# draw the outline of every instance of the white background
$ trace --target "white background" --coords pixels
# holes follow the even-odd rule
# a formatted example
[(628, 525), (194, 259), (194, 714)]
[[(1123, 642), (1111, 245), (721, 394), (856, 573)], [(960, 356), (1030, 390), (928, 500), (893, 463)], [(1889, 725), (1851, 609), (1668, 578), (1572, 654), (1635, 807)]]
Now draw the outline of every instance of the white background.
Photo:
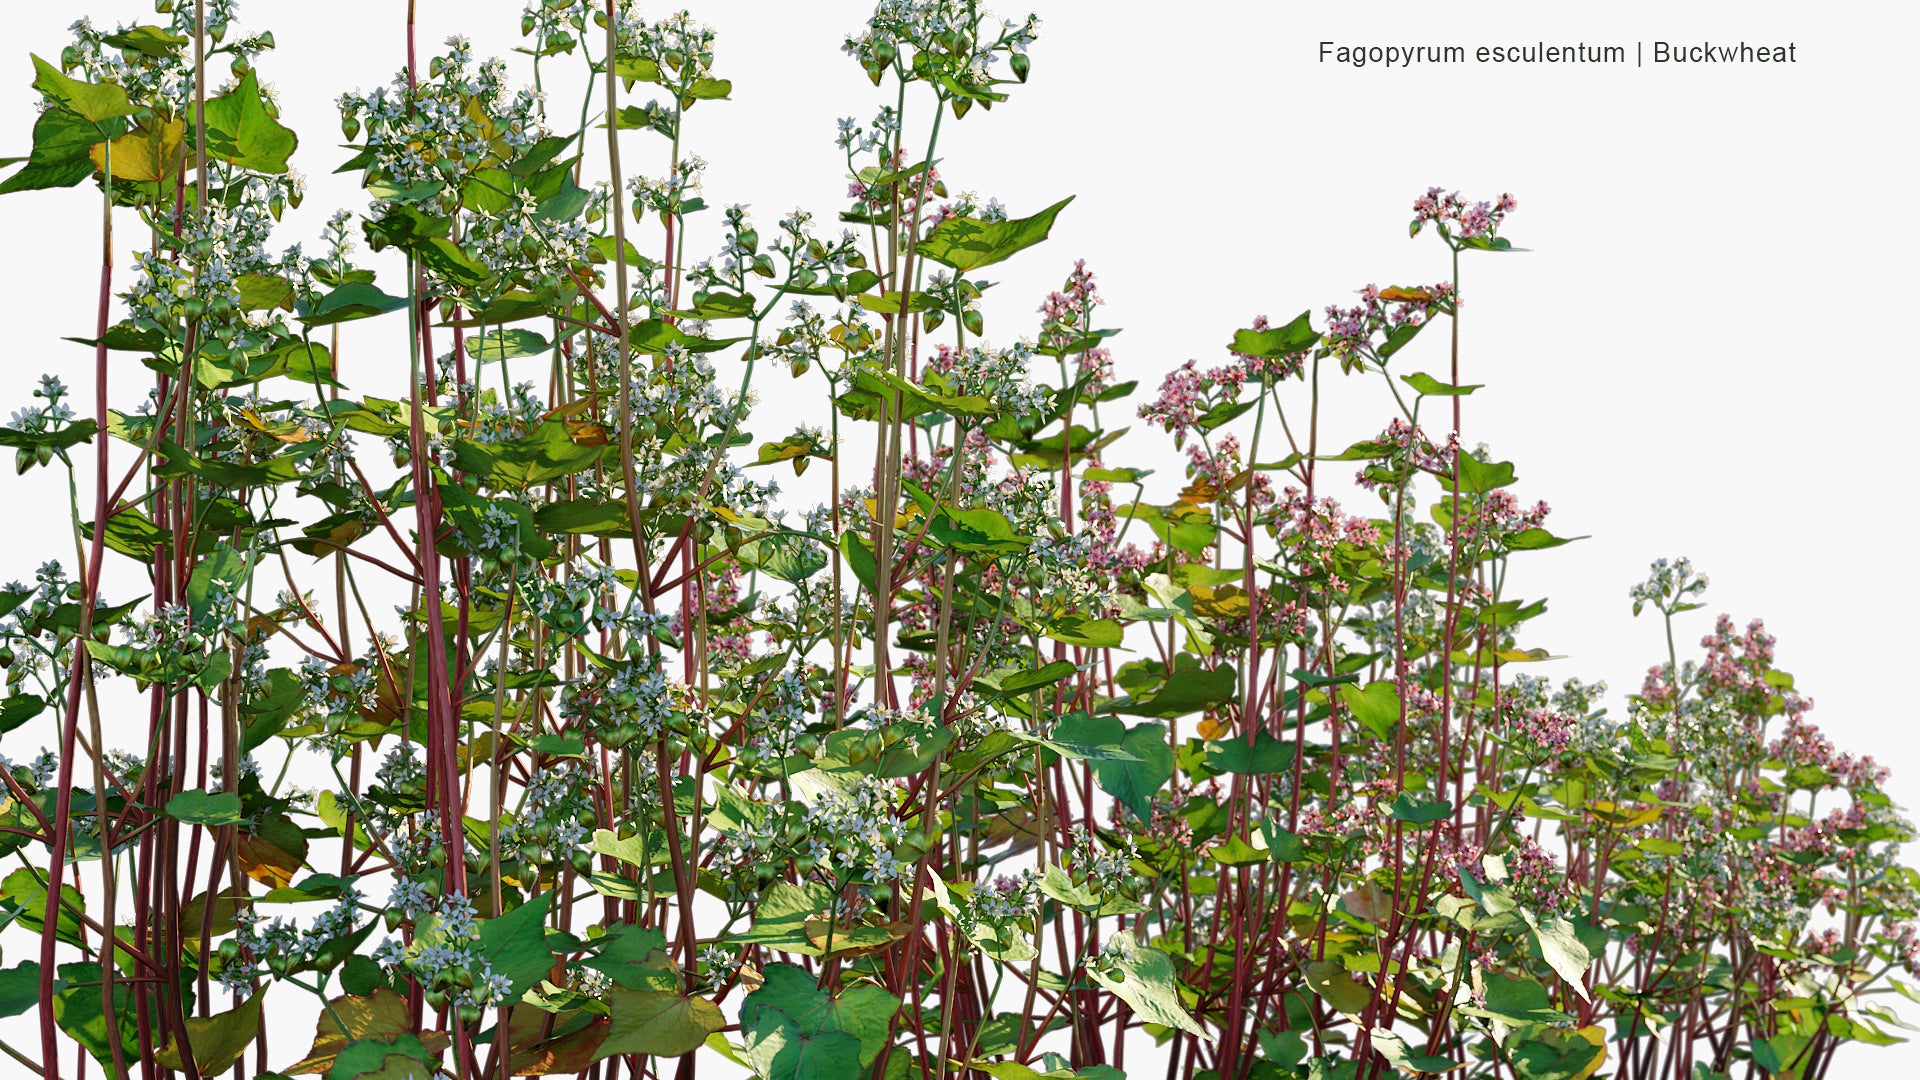
[[(1134, 3), (1036, 0), (1045, 24), (1029, 82), (1004, 105), (944, 127), (941, 169), (955, 189), (1001, 198), (1017, 216), (1077, 193), (1046, 246), (993, 269), (1004, 283), (989, 295), (987, 337), (1002, 344), (1034, 329), (1034, 307), (1082, 256), (1098, 274), (1120, 371), (1150, 392), (1163, 372), (1191, 357), (1217, 364), (1233, 328), (1349, 300), (1360, 285), (1437, 280), (1446, 270), (1437, 241), (1405, 238), (1411, 199), (1434, 183), (1478, 199), (1512, 191), (1521, 205), (1504, 232), (1531, 254), (1467, 258), (1462, 329), (1465, 380), (1490, 386), (1467, 400), (1464, 438), (1517, 463), (1522, 498), (1549, 500), (1554, 532), (1592, 538), (1533, 558), (1514, 575), (1516, 595), (1552, 598), (1529, 643), (1567, 656), (1550, 673), (1608, 679), (1618, 700), (1664, 652), (1657, 624), (1630, 618), (1626, 591), (1656, 556), (1689, 554), (1714, 583), (1682, 642), (1708, 630), (1714, 611), (1765, 618), (1791, 671), (1842, 748), (1869, 752), (1893, 767), (1896, 798), (1920, 806), (1920, 757), (1910, 676), (1917, 591), (1911, 561), (1916, 216), (1913, 210), (1911, 4), (1708, 3)], [(720, 32), (715, 74), (734, 80), (734, 102), (702, 104), (689, 116), (685, 145), (709, 159), (708, 202), (749, 202), (765, 223), (798, 203), (830, 222), (845, 194), (832, 120), (870, 116), (883, 100), (837, 46), (868, 10), (859, 0), (710, 0), (694, 9)], [(404, 61), (400, 0), (250, 1), (243, 25), (274, 30), (281, 47), (258, 62), (303, 142), (293, 162), (313, 180), (305, 210), (289, 214), (278, 242), (315, 241), (327, 213), (365, 200), (338, 176), (336, 95), (386, 81)], [(8, 330), (0, 402), (16, 408), (43, 370), (86, 387), (92, 353), (58, 338), (92, 335), (98, 198), (76, 189), (0, 199), (0, 277)], [(1316, 62), (1321, 39), (1357, 44), (1632, 44), (1636, 41), (1798, 43), (1793, 66), (1349, 68)], [(9, 56), (0, 61), (0, 151), (26, 153), (35, 100), (26, 50), (56, 59), (71, 19), (154, 21), (143, 3), (9, 4)], [(51, 547), (66, 553), (64, 491), (44, 469), (27, 481), (6, 480), (0, 578), (26, 578)], [(517, 45), (518, 4), (493, 0), (420, 0), (422, 61), (448, 32), (469, 33), (483, 58)], [(1377, 384), (1334, 384), (1359, 404), (1332, 425), (1332, 442), (1362, 438), (1387, 420)], [(401, 366), (393, 327), (349, 328), (346, 371)], [(1109, 462), (1179, 471), (1168, 439), (1137, 432)], [(659, 140), (633, 134), (628, 171), (661, 172)], [(1440, 341), (1402, 353), (1403, 370), (1445, 370)], [(1864, 1057), (1876, 1071), (1920, 1059), (1902, 1047)]]

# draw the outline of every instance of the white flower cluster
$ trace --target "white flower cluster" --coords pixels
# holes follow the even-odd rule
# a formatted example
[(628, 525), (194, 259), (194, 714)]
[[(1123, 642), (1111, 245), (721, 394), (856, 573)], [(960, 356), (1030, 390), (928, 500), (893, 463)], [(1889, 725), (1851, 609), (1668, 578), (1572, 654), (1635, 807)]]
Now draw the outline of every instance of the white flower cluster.
[(593, 821), (593, 776), (590, 767), (569, 761), (533, 770), (527, 782), (520, 813), (502, 829), (502, 855), (536, 866), (567, 860), (591, 835), (592, 829), (585, 823)]
[(511, 988), (511, 980), (492, 969), (481, 943), (477, 914), (468, 896), (450, 892), (428, 910), (432, 917), (430, 928), (418, 934), (411, 945), (388, 938), (372, 954), (375, 960), (409, 975), (458, 1006), (487, 1006), (503, 1002)]
[(831, 790), (821, 793), (805, 811), (806, 836), (800, 853), (817, 861), (821, 870), (847, 881), (875, 885), (909, 881), (915, 864), (896, 855), (893, 849), (905, 839), (907, 831), (895, 813), (896, 803), (903, 790), (898, 784), (867, 775), (857, 777), (844, 793)]
[[(598, 34), (598, 28), (591, 25), (589, 20), (604, 15), (606, 5), (596, 0), (534, 0), (524, 8), (521, 25), (522, 35), (533, 39), (532, 50), (538, 57), (570, 53), (591, 34)], [(621, 0), (615, 12), (617, 37), (621, 40), (630, 40), (644, 28), (634, 0)]]
[(1696, 596), (1708, 587), (1709, 579), (1704, 573), (1696, 575), (1689, 559), (1683, 557), (1676, 560), (1661, 558), (1651, 564), (1649, 577), (1643, 582), (1632, 586), (1630, 590), (1634, 615), (1640, 615), (1647, 604), (1669, 613), (1685, 609), (1682, 605), (1688, 603), (1688, 598)]
[(475, 172), (509, 157), (514, 149), (531, 145), (547, 135), (541, 93), (533, 89), (509, 90), (505, 62), (494, 57), (473, 70), (470, 42), (458, 34), (448, 39), (449, 53), (430, 61), (431, 79), (410, 88), (405, 70), (396, 75), (391, 87), (380, 87), (367, 94), (347, 93), (337, 101), (349, 139), (358, 137), (364, 124), (366, 146), (373, 152), (368, 177), (407, 188), (435, 181), (448, 181), (444, 207), (449, 210), (458, 197), (457, 186)]
[(865, 29), (846, 37), (841, 49), (849, 56), (866, 59), (881, 50), (951, 51), (964, 50), (966, 79), (975, 83), (985, 83), (992, 78), (992, 69), (1003, 55), (1022, 57), (1041, 31), (1041, 19), (1031, 14), (1023, 20), (1003, 20), (995, 27), (991, 15), (972, 0), (880, 0)]
[(587, 223), (602, 217), (610, 198), (610, 189), (602, 182), (589, 190), (586, 211), (579, 217), (559, 219), (542, 212), (538, 198), (530, 191), (520, 191), (508, 207), (497, 213), (469, 210), (460, 215), (463, 247), (476, 253), (491, 275), (503, 281), (522, 280), (555, 289), (574, 267), (586, 263), (594, 234)]
[(277, 917), (266, 923), (250, 904), (235, 912), (236, 934), (222, 949), (223, 964), (216, 975), (223, 986), (232, 992), (251, 992), (253, 982), (267, 972), (283, 976), (314, 960), (326, 946), (358, 929), (362, 897), (350, 883), (342, 887), (335, 905), (314, 919), (312, 925), (303, 928), (294, 919)]
[(42, 375), (39, 386), (33, 393), (34, 397), (44, 399), (44, 403), (36, 407), (14, 410), (6, 427), (25, 433), (38, 434), (58, 428), (74, 418), (74, 411), (63, 401), (69, 390), (60, 379), (51, 375)]

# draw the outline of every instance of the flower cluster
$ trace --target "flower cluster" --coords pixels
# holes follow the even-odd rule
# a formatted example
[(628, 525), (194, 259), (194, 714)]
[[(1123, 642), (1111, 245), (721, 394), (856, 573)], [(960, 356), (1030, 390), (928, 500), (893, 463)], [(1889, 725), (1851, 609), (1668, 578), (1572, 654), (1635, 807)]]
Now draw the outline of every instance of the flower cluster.
[(426, 988), (426, 999), (433, 1008), (456, 1007), (474, 1009), (504, 1002), (511, 987), (510, 979), (493, 969), (486, 947), (482, 944), (477, 913), (470, 898), (457, 892), (449, 892), (418, 912), (427, 928), (409, 943), (388, 938), (374, 951), (373, 958), (405, 977), (416, 979)]
[[(480, 170), (501, 164), (546, 136), (542, 93), (528, 89), (515, 92), (508, 87), (506, 63), (494, 58), (474, 68), (469, 39), (458, 35), (446, 39), (449, 52), (430, 61), (431, 79), (415, 82), (405, 70), (396, 75), (390, 87), (343, 95), (338, 102), (344, 130), (350, 141), (365, 133), (363, 158), (369, 182), (377, 192), (409, 195), (419, 185), (443, 185), (436, 203), (449, 212), (459, 203), (461, 185)], [(382, 216), (392, 204), (385, 201), (375, 203), (376, 216)]]
[(1425, 224), (1432, 222), (1444, 231), (1451, 222), (1461, 238), (1493, 238), (1507, 215), (1516, 208), (1516, 200), (1509, 194), (1501, 194), (1497, 200), (1469, 203), (1456, 192), (1448, 193), (1442, 188), (1434, 187), (1415, 200), (1413, 208), (1415, 216), (1410, 230), (1417, 234)]

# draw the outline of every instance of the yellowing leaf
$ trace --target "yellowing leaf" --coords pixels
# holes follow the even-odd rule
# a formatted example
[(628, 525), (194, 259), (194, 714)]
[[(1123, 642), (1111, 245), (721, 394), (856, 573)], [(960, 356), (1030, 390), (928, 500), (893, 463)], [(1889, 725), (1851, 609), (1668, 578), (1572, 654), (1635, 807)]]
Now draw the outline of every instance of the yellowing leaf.
[(177, 174), (185, 161), (184, 120), (163, 121), (150, 117), (110, 144), (103, 142), (92, 146), (90, 156), (96, 169), (105, 171), (110, 161), (113, 179), (134, 182), (154, 183), (171, 178)]
[(450, 1034), (442, 1031), (416, 1032), (406, 999), (391, 989), (378, 988), (369, 996), (344, 996), (334, 999), (320, 1017), (313, 1046), (307, 1058), (284, 1070), (289, 1073), (325, 1073), (348, 1043), (362, 1039), (391, 1040), (405, 1034), (416, 1034), (430, 1052), (438, 1053), (452, 1043)]
[[(230, 1069), (260, 1033), (263, 992), (254, 994), (235, 1009), (205, 1017), (188, 1017), (184, 1023), (197, 1068), (202, 1076), (216, 1076)], [(177, 1043), (170, 1039), (155, 1055), (156, 1062), (167, 1069), (184, 1070), (183, 1056)]]

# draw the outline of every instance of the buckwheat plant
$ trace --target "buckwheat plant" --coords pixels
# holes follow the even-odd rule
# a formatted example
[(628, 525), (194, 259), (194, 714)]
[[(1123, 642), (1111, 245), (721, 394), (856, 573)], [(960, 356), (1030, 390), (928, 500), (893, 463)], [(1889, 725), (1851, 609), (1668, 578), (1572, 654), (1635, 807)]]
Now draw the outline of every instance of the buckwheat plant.
[[(819, 127), (843, 154), (845, 203), (780, 211), (709, 202), (701, 121), (730, 101), (726, 46), (693, 14), (587, 0), (529, 2), (516, 60), (478, 60), (467, 40), (386, 42), (406, 63), (387, 86), (333, 94), (348, 150), (302, 150), (261, 77), (273, 37), (241, 29), (231, 0), (159, 0), (153, 24), (73, 27), (72, 43), (31, 64), (41, 114), (0, 191), (92, 187), (103, 211), (92, 373), (53, 372), (0, 430), (20, 473), (64, 480), (68, 527), (0, 592), (0, 854), (14, 861), (0, 885), (2, 1051), (41, 1077), (621, 1077), (1373, 1079), (1393, 1073), (1549, 1080), (1825, 1076), (1844, 1045), (1898, 1041), (1886, 1000), (1920, 966), (1920, 890), (1881, 768), (1830, 743), (1761, 623), (1691, 622), (1708, 585), (1686, 560), (1656, 562), (1630, 605), (1663, 621), (1664, 654), (1615, 716), (1602, 683), (1542, 678), (1514, 563), (1565, 543), (1512, 464), (1469, 436), (1461, 262), (1508, 256), (1515, 201), (1428, 190), (1411, 207), (1439, 279), (1365, 288), (1312, 314), (1217, 327), (1223, 348), (1138, 386), (1124, 379), (1093, 268), (1064, 263), (1061, 288), (999, 311), (982, 273), (1041, 244), (1071, 199), (1025, 208), (962, 189), (942, 131), (1008, 102), (1031, 73), (1039, 19), (992, 17), (970, 0), (882, 0), (843, 49), (877, 89)], [(278, 247), (303, 194), (295, 152), (360, 177), (366, 198), (328, 217), (311, 247)], [(1339, 390), (1377, 410), (1351, 441), (1322, 431), (1321, 396)], [(805, 427), (771, 428), (760, 395), (811, 403)], [(372, 370), (405, 374), (397, 399), (354, 388)], [(360, 336), (377, 318), (405, 337)]]

